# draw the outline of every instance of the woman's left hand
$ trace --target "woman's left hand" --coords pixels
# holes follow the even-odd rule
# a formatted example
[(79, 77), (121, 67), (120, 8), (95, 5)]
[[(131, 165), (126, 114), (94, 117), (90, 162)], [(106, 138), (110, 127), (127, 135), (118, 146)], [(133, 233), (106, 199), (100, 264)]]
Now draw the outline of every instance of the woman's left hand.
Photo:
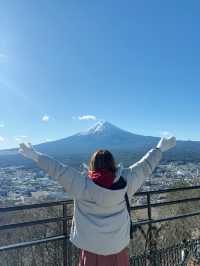
[(32, 147), (31, 143), (25, 144), (26, 143), (21, 143), (20, 146), (19, 153), (20, 153), (25, 157), (33, 160), (37, 162), (38, 161), (39, 153)]

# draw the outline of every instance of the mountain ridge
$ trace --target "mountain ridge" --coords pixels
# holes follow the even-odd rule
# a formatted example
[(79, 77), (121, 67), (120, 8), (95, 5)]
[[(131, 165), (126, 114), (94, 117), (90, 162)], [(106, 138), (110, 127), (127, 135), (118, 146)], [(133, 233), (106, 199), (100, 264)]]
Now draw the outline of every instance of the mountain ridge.
[[(120, 128), (106, 121), (99, 121), (92, 127), (87, 130), (68, 137), (53, 141), (41, 143), (33, 146), (39, 151), (48, 154), (57, 158), (77, 158), (81, 155), (87, 155), (86, 157), (97, 149), (108, 149), (116, 155), (125, 153), (128, 159), (130, 153), (131, 159), (133, 153), (135, 160), (139, 159), (146, 152), (150, 149), (156, 146), (160, 138), (151, 136), (146, 136), (135, 134)], [(200, 160), (200, 141), (188, 141), (178, 140), (175, 148), (164, 154), (164, 159), (169, 160)], [(18, 152), (17, 148), (14, 149), (0, 150), (0, 165), (11, 165), (17, 162), (23, 164), (26, 160)]]

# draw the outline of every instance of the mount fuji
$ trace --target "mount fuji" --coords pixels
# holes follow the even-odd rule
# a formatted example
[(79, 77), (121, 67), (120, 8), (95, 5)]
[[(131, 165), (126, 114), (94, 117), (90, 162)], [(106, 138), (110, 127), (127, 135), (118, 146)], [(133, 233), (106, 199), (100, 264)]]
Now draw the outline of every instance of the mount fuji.
[(120, 151), (135, 150), (147, 149), (152, 146), (153, 146), (158, 142), (158, 138), (154, 137), (149, 137), (137, 135), (121, 129), (114, 125), (108, 122), (100, 121), (86, 131), (73, 135), (73, 136), (56, 141), (41, 144), (36, 147), (43, 152), (47, 152), (51, 154), (55, 154), (59, 153), (59, 155), (72, 154), (77, 154), (89, 153), (93, 152), (97, 149), (108, 149), (112, 151)]
[[(67, 162), (75, 161), (89, 158), (89, 155), (97, 149), (109, 149), (119, 161), (132, 162), (137, 160), (146, 152), (157, 144), (160, 138), (156, 137), (137, 135), (122, 129), (106, 121), (100, 121), (94, 125), (94, 126), (83, 132), (78, 133), (69, 137), (54, 141), (39, 144), (34, 146), (39, 151), (53, 156), (57, 158), (62, 159)], [(200, 160), (200, 141), (177, 141), (177, 147), (165, 154), (164, 159), (169, 160)], [(18, 149), (0, 150), (0, 166), (9, 165), (13, 165), (26, 164), (28, 160), (22, 158), (22, 156), (18, 154)]]

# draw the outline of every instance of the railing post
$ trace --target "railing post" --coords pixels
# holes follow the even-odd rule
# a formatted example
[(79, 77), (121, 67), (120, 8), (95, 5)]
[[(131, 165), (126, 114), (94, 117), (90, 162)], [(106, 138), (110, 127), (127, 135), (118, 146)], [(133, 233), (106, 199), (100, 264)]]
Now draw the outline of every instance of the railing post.
[[(149, 254), (150, 266), (155, 266), (157, 265), (156, 260), (156, 255), (155, 250), (156, 252), (155, 245), (153, 238), (152, 229), (152, 224), (148, 224), (148, 232), (147, 239), (148, 243), (147, 243)], [(152, 216), (151, 203), (151, 196), (150, 192), (147, 192), (147, 203), (148, 219), (149, 221), (152, 220)]]
[(68, 238), (69, 234), (68, 233), (68, 229), (67, 212), (67, 204), (65, 203), (61, 206), (63, 206), (63, 234), (65, 237), (65, 239), (63, 241), (63, 266), (68, 266)]

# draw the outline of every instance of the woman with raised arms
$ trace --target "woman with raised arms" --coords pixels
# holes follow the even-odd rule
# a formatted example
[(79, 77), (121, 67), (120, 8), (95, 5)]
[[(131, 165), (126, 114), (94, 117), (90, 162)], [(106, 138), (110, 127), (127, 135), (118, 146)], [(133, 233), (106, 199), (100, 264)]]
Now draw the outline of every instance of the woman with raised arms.
[(160, 161), (164, 152), (174, 147), (176, 143), (175, 137), (170, 137), (161, 139), (156, 147), (152, 149), (140, 160), (127, 168), (121, 166), (117, 166), (112, 154), (107, 150), (98, 150), (92, 155), (87, 172), (81, 173), (77, 170), (35, 150), (30, 144), (20, 144), (20, 153), (26, 157), (35, 161), (37, 165), (49, 175), (56, 178), (64, 188), (64, 190), (72, 196), (74, 200), (74, 213), (70, 236), (70, 241), (77, 247), (81, 249), (80, 256), (79, 266), (129, 266), (129, 260), (128, 247), (130, 239), (130, 220), (125, 198), (126, 192), (130, 201), (136, 191), (140, 188), (143, 183), (145, 178), (151, 175), (153, 171)]

